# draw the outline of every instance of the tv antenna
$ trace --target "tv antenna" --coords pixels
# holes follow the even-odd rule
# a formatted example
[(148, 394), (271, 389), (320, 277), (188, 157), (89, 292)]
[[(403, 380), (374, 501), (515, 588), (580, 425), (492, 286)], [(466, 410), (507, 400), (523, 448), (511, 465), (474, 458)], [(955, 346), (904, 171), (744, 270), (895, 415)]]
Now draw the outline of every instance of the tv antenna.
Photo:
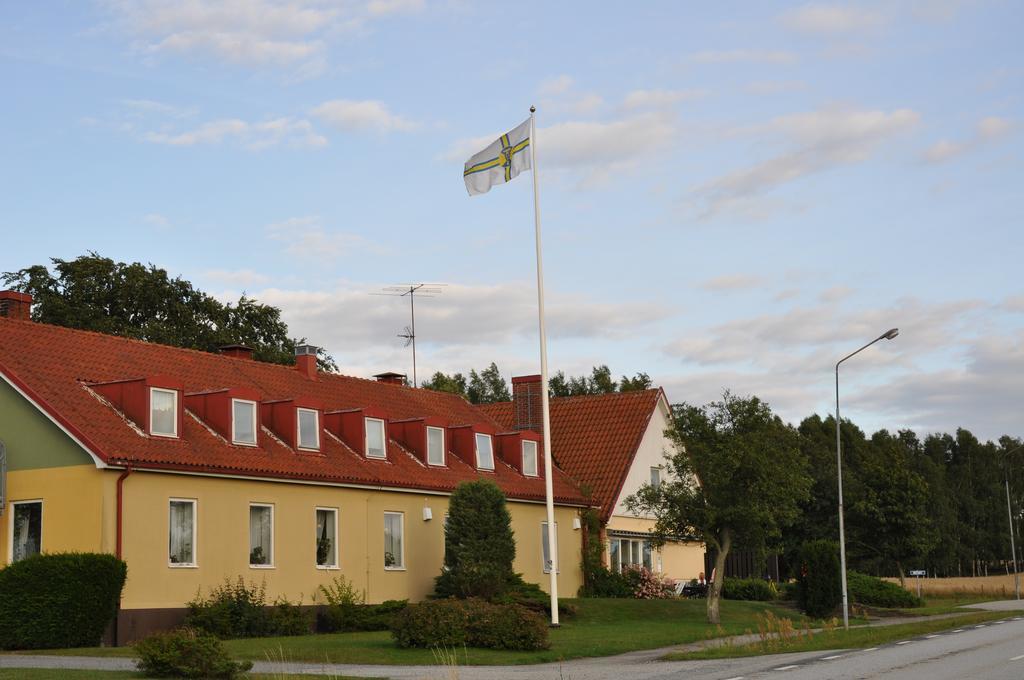
[(415, 304), (415, 297), (436, 297), (442, 293), (442, 288), (448, 284), (436, 283), (417, 283), (413, 284), (401, 284), (383, 288), (381, 292), (371, 294), (401, 297), (409, 296), (410, 304), (411, 324), (405, 327), (402, 333), (397, 334), (397, 337), (404, 338), (406, 347), (412, 346), (413, 374), (414, 387), (418, 387), (416, 360)]

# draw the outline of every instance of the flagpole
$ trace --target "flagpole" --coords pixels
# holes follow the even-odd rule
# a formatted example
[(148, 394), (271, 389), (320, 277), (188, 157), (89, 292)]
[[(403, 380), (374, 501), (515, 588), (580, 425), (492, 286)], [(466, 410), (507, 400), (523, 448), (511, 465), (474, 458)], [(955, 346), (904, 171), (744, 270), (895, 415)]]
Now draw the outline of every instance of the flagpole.
[(542, 406), (546, 509), (548, 529), (547, 533), (550, 585), (551, 626), (559, 626), (557, 583), (558, 560), (556, 550), (556, 527), (554, 515), (553, 495), (550, 416), (549, 405), (548, 372), (546, 342), (544, 292), (540, 218), (538, 195), (538, 169), (536, 157), (536, 143), (535, 106), (530, 106), (530, 145), (534, 201), (536, 255), (539, 329), (541, 364), (541, 396)]

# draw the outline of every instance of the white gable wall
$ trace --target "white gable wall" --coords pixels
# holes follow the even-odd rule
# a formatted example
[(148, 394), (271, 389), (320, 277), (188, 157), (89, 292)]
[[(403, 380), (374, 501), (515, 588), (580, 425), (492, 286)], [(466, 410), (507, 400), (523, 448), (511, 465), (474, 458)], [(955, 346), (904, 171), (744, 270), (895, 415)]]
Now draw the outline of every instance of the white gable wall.
[(625, 499), (650, 481), (650, 467), (662, 466), (662, 480), (667, 480), (667, 471), (665, 467), (665, 453), (674, 451), (674, 444), (664, 434), (671, 422), (669, 407), (664, 398), (660, 398), (644, 434), (613, 511), (613, 516), (637, 517), (625, 508)]

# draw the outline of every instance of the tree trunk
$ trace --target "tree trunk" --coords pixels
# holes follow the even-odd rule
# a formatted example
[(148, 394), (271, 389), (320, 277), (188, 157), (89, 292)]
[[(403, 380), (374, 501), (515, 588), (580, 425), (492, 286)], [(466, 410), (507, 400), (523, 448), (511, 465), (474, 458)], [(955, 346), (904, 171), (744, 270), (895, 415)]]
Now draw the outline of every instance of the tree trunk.
[(720, 624), (720, 602), (724, 579), (725, 561), (731, 547), (731, 531), (727, 528), (722, 530), (720, 545), (715, 558), (714, 577), (712, 581), (708, 595), (707, 610), (708, 623), (716, 625)]
[(896, 564), (898, 571), (900, 582), (901, 588), (906, 588), (905, 578), (905, 574), (903, 566), (901, 561), (897, 560)]

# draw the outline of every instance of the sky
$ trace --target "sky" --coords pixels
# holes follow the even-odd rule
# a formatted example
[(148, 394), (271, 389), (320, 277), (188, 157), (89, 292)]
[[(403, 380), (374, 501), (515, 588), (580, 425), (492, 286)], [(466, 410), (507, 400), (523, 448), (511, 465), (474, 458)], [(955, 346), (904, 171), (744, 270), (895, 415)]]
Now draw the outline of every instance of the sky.
[(466, 159), (537, 110), (536, 146), (551, 370), (576, 375), (606, 363), (616, 376), (647, 372), (672, 401), (702, 404), (732, 393), (759, 396), (788, 422), (835, 411), (835, 361), (895, 326), (901, 331), (841, 365), (842, 414), (867, 430), (912, 428), (922, 434), (966, 428), (983, 438), (1024, 435), (1024, 283), (1021, 279), (1024, 91), (1023, 4), (1009, 0), (891, 0), (884, 2), (555, 3), (442, 0), (79, 0), (0, 3), (0, 272), (96, 251), (115, 260), (155, 264), (228, 302), (244, 294), (280, 308), (292, 334), (326, 348), (345, 374), (367, 377), (388, 370), (412, 374), (411, 353), (399, 336), (409, 323), (408, 300), (372, 294), (401, 283), (443, 283), (438, 296), (416, 301), (418, 375), (481, 369), (494, 360), (506, 378), (539, 372), (532, 180), (528, 173), (471, 199), (460, 176)]

